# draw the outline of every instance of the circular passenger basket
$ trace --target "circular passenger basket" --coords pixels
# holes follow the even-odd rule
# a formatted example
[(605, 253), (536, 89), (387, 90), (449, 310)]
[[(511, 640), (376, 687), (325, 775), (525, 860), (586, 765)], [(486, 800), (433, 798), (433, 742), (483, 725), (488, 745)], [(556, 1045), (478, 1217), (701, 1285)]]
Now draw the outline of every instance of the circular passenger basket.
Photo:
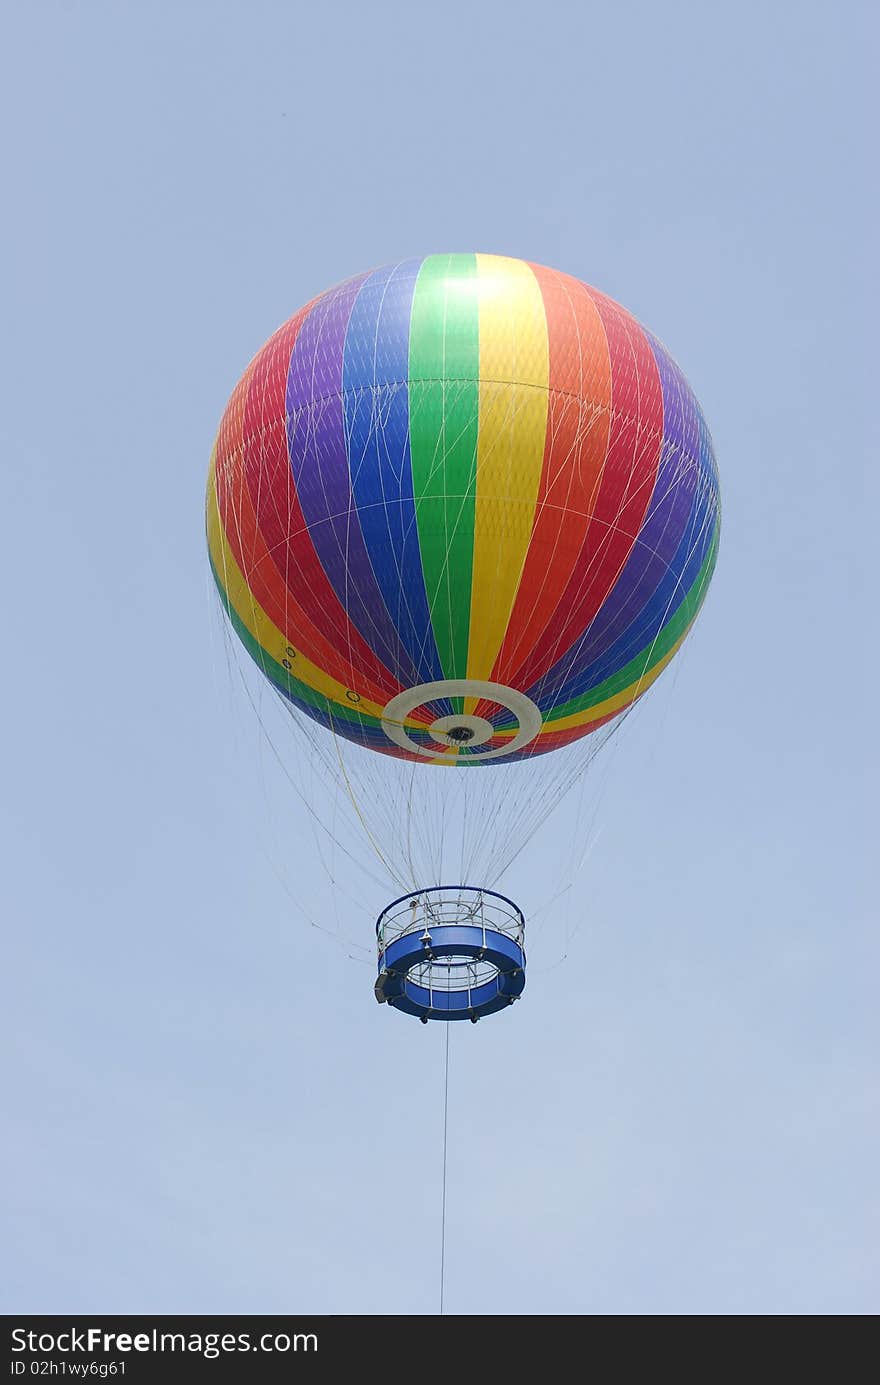
[(519, 907), (498, 892), (469, 886), (439, 886), (402, 896), (387, 907), (377, 919), (378, 977), (374, 987), (377, 1001), (426, 1021), (430, 1020), (476, 1020), (510, 1006), (521, 994), (525, 985), (524, 919)]

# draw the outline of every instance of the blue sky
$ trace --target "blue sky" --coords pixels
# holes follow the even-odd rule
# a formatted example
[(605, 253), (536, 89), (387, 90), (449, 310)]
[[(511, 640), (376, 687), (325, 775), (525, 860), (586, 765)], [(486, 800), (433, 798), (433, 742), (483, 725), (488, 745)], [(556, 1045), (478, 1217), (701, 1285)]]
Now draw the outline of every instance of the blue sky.
[[(434, 1312), (437, 1299), (444, 1032), (377, 1009), (369, 965), (303, 920), (302, 909), (370, 947), (374, 900), (354, 901), (320, 871), (308, 827), (224, 678), (202, 544), (202, 495), (213, 430), (238, 373), (272, 329), (318, 290), (373, 264), (439, 250), (484, 249), (553, 264), (610, 292), (661, 337), (688, 373), (713, 429), (725, 500), (721, 560), (690, 645), (631, 720), (565, 831), (599, 828), (573, 893), (534, 920), (527, 996), (511, 1015), (451, 1033), (447, 1311), (462, 1313), (869, 1313), (877, 1310), (877, 935), (867, 873), (876, 655), (870, 642), (876, 411), (867, 407), (874, 333), (868, 256), (876, 219), (867, 64), (877, 25), (868, 5), (477, 5), (83, 4), (72, 1), (10, 10), (3, 84), (6, 305), (2, 436), (6, 487), (3, 868), (7, 954), (2, 1304), (5, 1312)], [(543, 835), (508, 884), (528, 904), (557, 878), (559, 837)]]

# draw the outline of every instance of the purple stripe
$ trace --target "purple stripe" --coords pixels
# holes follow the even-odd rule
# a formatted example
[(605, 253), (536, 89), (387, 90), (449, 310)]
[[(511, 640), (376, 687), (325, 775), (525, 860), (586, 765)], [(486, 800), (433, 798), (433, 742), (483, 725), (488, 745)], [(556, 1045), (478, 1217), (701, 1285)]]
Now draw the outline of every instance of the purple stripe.
[(323, 568), (347, 614), (369, 645), (405, 687), (420, 681), (390, 617), (371, 566), (351, 488), (342, 392), (345, 338), (354, 302), (368, 275), (364, 274), (323, 295), (306, 318), (297, 336), (289, 367), (286, 393), (288, 448), (293, 476), (309, 534)]

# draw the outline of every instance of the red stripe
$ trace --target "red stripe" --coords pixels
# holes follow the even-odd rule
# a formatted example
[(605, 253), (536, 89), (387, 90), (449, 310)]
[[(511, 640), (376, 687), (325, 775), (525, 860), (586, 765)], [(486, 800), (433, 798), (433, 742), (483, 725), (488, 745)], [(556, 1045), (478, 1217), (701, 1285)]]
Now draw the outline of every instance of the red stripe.
[(331, 676), (382, 705), (402, 687), (372, 652), (347, 617), (317, 558), (299, 507), (288, 460), (286, 422), (286, 381), (290, 358), (299, 328), (313, 305), (309, 304), (278, 331), (255, 358), (230, 400), (219, 430), (216, 465), (218, 505), (227, 538), (253, 596), (296, 648)]
[(588, 627), (619, 576), (644, 521), (653, 490), (659, 464), (663, 427), (662, 388), (653, 352), (638, 323), (628, 313), (596, 290), (585, 288), (601, 318), (610, 351), (611, 369), (611, 416), (607, 452), (597, 495), (576, 562), (554, 610), (535, 646), (504, 681), (519, 688), (529, 688), (554, 666)]

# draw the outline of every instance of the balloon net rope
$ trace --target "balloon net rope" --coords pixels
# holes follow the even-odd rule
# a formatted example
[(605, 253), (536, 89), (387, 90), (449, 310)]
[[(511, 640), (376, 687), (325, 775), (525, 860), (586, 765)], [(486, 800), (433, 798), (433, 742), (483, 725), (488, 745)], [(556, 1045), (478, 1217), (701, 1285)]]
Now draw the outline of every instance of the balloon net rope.
[(319, 852), (327, 865), (330, 853), (384, 889), (390, 882), (405, 892), (448, 879), (477, 880), (492, 889), (617, 731), (630, 710), (590, 735), (550, 754), (528, 754), (513, 763), (474, 765), (464, 768), (411, 761), (372, 751), (321, 727), (292, 705), (264, 679), (222, 620), (228, 675), (243, 686), (263, 736), (285, 779), (316, 828)]

